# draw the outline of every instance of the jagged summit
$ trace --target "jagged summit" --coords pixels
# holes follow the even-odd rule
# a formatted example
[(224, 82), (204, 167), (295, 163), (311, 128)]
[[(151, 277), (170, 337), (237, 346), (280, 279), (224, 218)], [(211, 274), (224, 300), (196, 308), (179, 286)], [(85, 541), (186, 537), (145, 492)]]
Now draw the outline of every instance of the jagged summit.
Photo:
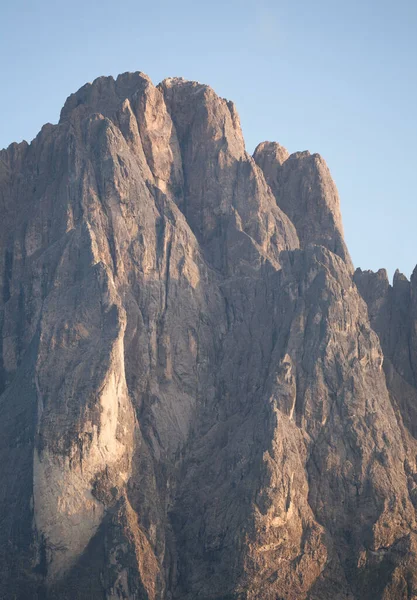
[(100, 112), (106, 116), (119, 108), (121, 103), (126, 99), (130, 99), (133, 95), (139, 92), (147, 83), (151, 83), (150, 79), (146, 74), (139, 72), (127, 72), (120, 75), (115, 79), (111, 76), (102, 76), (95, 79), (92, 83), (88, 83), (83, 86), (76, 92), (68, 97), (61, 112), (60, 118), (60, 122), (65, 121), (78, 106), (90, 107), (92, 111)]
[(289, 217), (297, 229), (298, 236), (302, 245), (315, 244), (321, 244), (340, 256), (349, 266), (353, 271), (353, 266), (344, 239), (342, 221), (338, 193), (327, 166), (320, 154), (311, 154), (307, 151), (290, 154), (283, 147), (275, 143), (265, 142), (258, 145), (254, 154), (254, 159), (263, 171), (266, 180), (273, 192), (278, 205)]
[[(159, 181), (167, 180), (170, 160), (164, 148), (161, 153), (164, 158), (155, 158), (160, 151), (157, 141), (167, 127), (166, 118), (171, 117), (176, 130), (170, 143), (169, 154), (179, 156), (178, 144), (185, 144), (187, 135), (195, 135), (190, 131), (206, 123), (206, 130), (196, 134), (217, 137), (219, 131), (224, 130), (223, 142), (217, 141), (213, 150), (217, 155), (219, 142), (227, 146), (225, 157), (229, 156), (232, 161), (243, 161), (250, 165), (250, 158), (246, 153), (238, 113), (233, 102), (219, 98), (209, 86), (179, 77), (166, 78), (156, 88), (147, 75), (139, 71), (122, 73), (116, 79), (111, 76), (102, 76), (83, 86), (75, 93), (69, 96), (61, 112), (60, 124), (79, 124), (89, 116), (100, 114), (112, 121), (118, 113), (121, 132), (126, 125), (129, 131), (128, 136), (135, 137), (135, 132), (130, 131), (131, 127), (137, 130), (149, 166)], [(297, 229), (298, 236), (303, 244), (315, 243), (322, 244), (338, 254), (351, 265), (350, 259), (344, 243), (337, 192), (324, 161), (319, 155), (313, 155), (313, 162), (306, 160), (311, 157), (309, 151), (290, 154), (276, 142), (262, 142), (256, 149), (253, 158), (262, 171), (279, 207), (286, 214), (279, 217), (285, 220), (288, 216)], [(182, 186), (179, 161), (174, 159), (176, 173), (174, 187)], [(306, 191), (294, 199), (294, 188), (298, 189), (300, 177), (305, 181)], [(196, 198), (198, 219), (202, 218), (201, 204)], [(156, 121), (151, 135), (144, 131), (151, 127), (149, 119)], [(289, 158), (290, 162), (281, 175), (279, 170)], [(288, 189), (280, 195), (279, 190), (280, 185), (287, 185)], [(289, 200), (284, 205), (280, 196)], [(291, 176), (285, 173), (291, 169)], [(193, 211), (190, 205), (190, 219)], [(41, 137), (46, 132), (42, 128)], [(136, 128), (132, 119), (136, 120)], [(143, 137), (139, 132), (143, 129)], [(206, 156), (200, 160), (208, 160)]]
[(266, 141), (259, 144), (255, 149), (253, 157), (263, 170), (268, 170), (268, 175), (272, 175), (269, 171), (277, 162), (280, 166), (289, 158), (290, 154), (285, 148), (276, 142), (270, 142)]
[(14, 144), (0, 155), (0, 598), (58, 600), (90, 599), (209, 600), (408, 600), (417, 593), (417, 463), (417, 276), (409, 282), (397, 274), (391, 287), (385, 273), (353, 272), (343, 233), (337, 191), (323, 158), (306, 152), (291, 154), (273, 141), (259, 144), (253, 158), (247, 154), (235, 105), (202, 84), (169, 77), (156, 87), (140, 72), (95, 79), (67, 99), (58, 125), (46, 125), (31, 144)]

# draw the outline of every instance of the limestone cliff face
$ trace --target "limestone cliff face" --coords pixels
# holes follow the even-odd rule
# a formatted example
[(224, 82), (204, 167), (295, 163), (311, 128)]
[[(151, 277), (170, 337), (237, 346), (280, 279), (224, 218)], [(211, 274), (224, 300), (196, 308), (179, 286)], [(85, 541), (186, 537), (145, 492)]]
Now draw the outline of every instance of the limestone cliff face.
[(156, 87), (143, 73), (127, 73), (116, 78), (99, 78), (68, 98), (58, 125), (46, 125), (31, 144), (15, 144), (0, 152), (0, 546), (0, 599), (158, 599), (406, 600), (416, 596), (417, 416), (417, 285), (397, 275), (392, 289), (383, 274), (354, 273), (344, 241), (337, 192), (323, 159), (303, 152), (291, 156), (277, 144), (261, 143), (253, 158), (246, 153), (236, 108), (206, 85), (169, 78)]
[(343, 230), (338, 193), (327, 166), (322, 157), (317, 154), (311, 155), (308, 151), (295, 153), (291, 155), (283, 147), (276, 143), (264, 142), (257, 146), (253, 157), (263, 171), (266, 180), (274, 194), (278, 205), (290, 218), (296, 228), (302, 247), (311, 244), (320, 244), (342, 257), (349, 267), (353, 267), (343, 237)]

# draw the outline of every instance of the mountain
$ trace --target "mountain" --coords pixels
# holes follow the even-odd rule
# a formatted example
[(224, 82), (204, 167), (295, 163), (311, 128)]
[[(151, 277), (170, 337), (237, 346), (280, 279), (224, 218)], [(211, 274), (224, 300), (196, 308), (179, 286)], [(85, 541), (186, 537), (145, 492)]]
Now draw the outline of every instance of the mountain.
[(417, 270), (409, 281), (398, 272), (391, 287), (385, 273), (354, 271), (344, 239), (338, 194), (325, 162), (318, 154), (289, 153), (276, 143), (262, 142), (252, 158), (246, 151), (236, 108), (205, 85), (176, 78), (155, 85), (141, 72), (97, 79), (66, 99), (58, 125), (46, 124), (32, 143), (11, 144), (0, 156), (0, 598), (20, 600), (195, 600), (403, 600), (417, 598)]

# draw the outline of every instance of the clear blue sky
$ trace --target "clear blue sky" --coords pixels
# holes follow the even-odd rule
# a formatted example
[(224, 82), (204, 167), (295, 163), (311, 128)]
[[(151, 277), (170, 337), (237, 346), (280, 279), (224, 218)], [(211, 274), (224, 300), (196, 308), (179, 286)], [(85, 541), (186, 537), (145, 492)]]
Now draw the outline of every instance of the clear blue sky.
[(346, 237), (355, 265), (376, 270), (385, 266), (391, 275), (398, 266), (408, 277), (417, 262), (417, 0), (314, 0), (260, 0), (253, 2), (242, 0), (205, 1), (159, 0), (114, 2), (100, 1), (4, 0), (0, 13), (0, 39), (2, 86), (0, 97), (0, 148), (23, 139), (31, 140), (45, 122), (56, 122), (66, 97), (86, 82), (103, 75), (142, 70), (156, 83), (168, 76), (181, 76), (210, 84), (218, 94), (233, 100), (239, 111), (248, 151), (252, 152), (258, 141), (277, 140), (291, 151), (307, 149), (325, 156), (340, 192)]

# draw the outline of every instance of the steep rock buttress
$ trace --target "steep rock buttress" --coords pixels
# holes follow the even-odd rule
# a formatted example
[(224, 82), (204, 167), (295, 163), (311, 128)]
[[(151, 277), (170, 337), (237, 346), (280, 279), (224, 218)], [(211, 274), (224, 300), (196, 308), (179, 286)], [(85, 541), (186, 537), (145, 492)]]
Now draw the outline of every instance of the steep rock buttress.
[(0, 357), (0, 597), (26, 599), (187, 599), (406, 600), (417, 592), (415, 553), (416, 457), (415, 368), (415, 285), (398, 278), (393, 290), (374, 275), (355, 274), (344, 242), (338, 196), (325, 163), (318, 155), (289, 154), (278, 144), (262, 143), (253, 158), (246, 153), (236, 108), (205, 85), (174, 78), (155, 86), (143, 73), (126, 73), (117, 78), (101, 77), (68, 98), (58, 125), (46, 125), (31, 144), (15, 144), (0, 152)]

